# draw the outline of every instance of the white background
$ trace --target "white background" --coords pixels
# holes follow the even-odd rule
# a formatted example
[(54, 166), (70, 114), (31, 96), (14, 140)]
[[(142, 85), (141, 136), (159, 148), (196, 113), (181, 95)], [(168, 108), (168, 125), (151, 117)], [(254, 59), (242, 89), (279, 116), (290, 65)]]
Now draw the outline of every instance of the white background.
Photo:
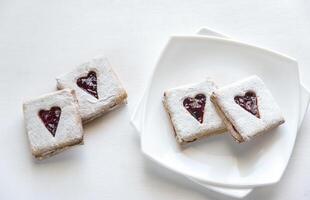
[[(165, 43), (171, 34), (192, 34), (203, 26), (207, 26), (241, 40), (279, 51), (294, 57), (299, 61), (301, 78), (306, 87), (310, 88), (310, 2), (306, 0), (232, 1), (219, 0), (215, 1), (196, 1), (176, 0), (144, 1), (140, 0), (120, 1), (87, 1), (73, 0), (69, 1), (53, 0), (55, 1), (30, 0), (26, 1), (0, 0), (0, 66), (1, 70), (0, 81), (0, 111), (1, 115), (0, 132), (0, 199), (153, 199), (190, 200), (209, 199), (226, 199), (193, 184), (188, 180), (157, 166), (143, 157), (139, 148), (139, 137), (129, 123), (129, 118), (142, 94), (151, 71)], [(99, 119), (85, 127), (85, 145), (73, 149), (43, 162), (34, 162), (31, 157), (23, 124), (22, 102), (26, 99), (55, 90), (55, 76), (68, 71), (76, 65), (93, 57), (102, 54), (106, 55), (114, 66), (129, 94), (129, 101), (128, 105)], [(309, 112), (297, 138), (295, 148), (289, 165), (280, 183), (274, 186), (256, 189), (245, 199), (272, 199), (285, 200), (310, 198), (310, 135)]]

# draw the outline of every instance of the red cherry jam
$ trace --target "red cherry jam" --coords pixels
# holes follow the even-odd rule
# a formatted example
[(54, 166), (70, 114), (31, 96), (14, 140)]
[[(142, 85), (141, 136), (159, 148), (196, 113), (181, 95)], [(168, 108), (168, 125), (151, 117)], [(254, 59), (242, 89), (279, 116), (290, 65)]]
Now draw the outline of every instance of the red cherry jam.
[(96, 72), (92, 71), (91, 71), (86, 75), (88, 76), (81, 77), (77, 79), (77, 85), (85, 91), (96, 98), (99, 99), (97, 91), (97, 79)]
[(188, 97), (184, 99), (183, 104), (183, 105), (192, 116), (201, 123), (203, 123), (204, 107), (205, 109), (206, 100), (206, 96), (203, 94), (197, 94), (194, 98), (192, 97)]
[(235, 96), (234, 99), (235, 102), (247, 111), (254, 115), (258, 118), (260, 118), (260, 116), (258, 108), (258, 104), (257, 98), (255, 93), (251, 91), (247, 91), (244, 96)]
[(58, 125), (61, 113), (61, 108), (56, 106), (55, 106), (48, 110), (40, 110), (38, 114), (45, 126), (53, 136), (54, 138), (55, 136)]

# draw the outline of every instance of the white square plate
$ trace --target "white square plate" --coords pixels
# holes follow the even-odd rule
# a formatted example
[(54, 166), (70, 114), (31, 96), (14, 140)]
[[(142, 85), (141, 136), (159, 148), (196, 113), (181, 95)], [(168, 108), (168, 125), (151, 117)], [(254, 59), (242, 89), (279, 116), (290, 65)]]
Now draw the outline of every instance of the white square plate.
[[(233, 189), (225, 187), (212, 186), (197, 180), (190, 178), (189, 179), (203, 187), (210, 190), (214, 191), (218, 193), (237, 198), (242, 198), (249, 194), (253, 189), (254, 188), (240, 189)], [(132, 115), (131, 120), (131, 121), (133, 125), (139, 133), (141, 132), (141, 128), (143, 124), (143, 113), (144, 111), (146, 98), (145, 97), (146, 95), (144, 94)], [(298, 127), (299, 129), (301, 125), (309, 103), (309, 93), (301, 84), (300, 87), (301, 88), (300, 95), (300, 110), (299, 123)], [(228, 36), (223, 34), (209, 28), (201, 28), (198, 32), (197, 34), (202, 35), (210, 36), (214, 36), (222, 38), (231, 38)]]
[[(237, 198), (242, 198), (249, 194), (253, 189), (254, 188), (240, 189), (232, 189), (227, 187), (223, 187), (213, 186), (207, 184), (200, 181), (194, 180), (196, 179), (189, 178), (189, 179), (203, 187), (204, 187), (209, 190), (214, 191), (218, 193)], [(132, 123), (138, 132), (141, 132), (141, 128), (143, 124), (143, 114), (145, 106), (146, 95), (144, 94), (132, 115), (131, 120)], [(298, 127), (299, 129), (301, 125), (309, 103), (309, 93), (301, 84), (300, 87), (301, 87), (300, 96), (300, 110), (299, 123)], [(208, 28), (201, 28), (198, 32), (199, 35), (214, 36), (222, 38), (231, 38), (228, 36)]]
[[(202, 37), (178, 36), (170, 40), (161, 57), (155, 70), (150, 86), (145, 115), (145, 121), (141, 140), (143, 152), (154, 160), (167, 167), (182, 174), (209, 184), (240, 188), (244, 188), (275, 183), (279, 180), (288, 162), (296, 136), (299, 111), (299, 81), (297, 64), (295, 60), (274, 52), (230, 40), (208, 37)], [(165, 89), (204, 78), (208, 76), (213, 77), (221, 86), (233, 81), (256, 73), (263, 79), (274, 95), (283, 111), (287, 121), (283, 126), (247, 144), (241, 145), (234, 143), (228, 135), (217, 136), (195, 144), (183, 150), (176, 144), (168, 118), (161, 104), (162, 94)], [(285, 74), (290, 74), (289, 81)], [(289, 98), (285, 95), (290, 92)], [(286, 145), (285, 149), (280, 147)]]

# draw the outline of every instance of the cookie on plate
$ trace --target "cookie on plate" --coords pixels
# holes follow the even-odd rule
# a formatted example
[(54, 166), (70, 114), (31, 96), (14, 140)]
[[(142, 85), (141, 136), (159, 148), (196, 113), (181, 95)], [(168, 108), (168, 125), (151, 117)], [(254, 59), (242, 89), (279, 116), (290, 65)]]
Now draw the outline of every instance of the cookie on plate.
[(66, 89), (44, 95), (35, 99), (28, 101), (23, 104), (24, 117), (29, 141), (33, 156), (38, 159), (43, 159), (56, 154), (72, 146), (83, 143), (83, 129), (78, 109), (77, 99), (76, 98), (73, 90)]
[(195, 84), (187, 85), (171, 89), (164, 92), (164, 96), (163, 103), (165, 108), (168, 113), (173, 126), (176, 138), (178, 142), (182, 144), (192, 142), (204, 136), (207, 136), (223, 132), (225, 130), (225, 126), (222, 121), (222, 120), (218, 115), (214, 106), (210, 101), (210, 97), (213, 91), (217, 88), (214, 82), (208, 79), (206, 80)]
[(279, 107), (275, 101), (271, 93), (260, 78), (256, 76), (252, 76), (245, 79), (223, 87), (214, 91), (211, 97), (211, 100), (216, 107), (219, 114), (223, 119), (228, 131), (229, 131), (236, 141), (241, 142), (249, 140), (255, 136), (278, 126), (284, 123), (285, 121)]
[(127, 94), (121, 83), (106, 58), (100, 57), (91, 60), (91, 61), (82, 64), (72, 71), (66, 74), (64, 74), (56, 78), (57, 82), (57, 88), (60, 89), (69, 88), (75, 90), (77, 97), (80, 109), (80, 113), (84, 124), (109, 111), (110, 111), (127, 102)]

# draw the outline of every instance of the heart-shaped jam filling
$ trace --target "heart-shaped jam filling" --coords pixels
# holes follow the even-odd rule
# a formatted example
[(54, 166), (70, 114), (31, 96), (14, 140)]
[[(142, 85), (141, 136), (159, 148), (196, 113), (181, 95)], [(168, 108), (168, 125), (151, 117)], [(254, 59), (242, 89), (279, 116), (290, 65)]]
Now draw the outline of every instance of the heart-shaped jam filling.
[(99, 99), (97, 91), (97, 79), (96, 72), (92, 71), (91, 71), (86, 75), (88, 76), (81, 77), (77, 79), (77, 85), (85, 91), (93, 96), (98, 99)]
[(235, 96), (234, 99), (235, 102), (247, 111), (254, 115), (258, 118), (260, 118), (259, 110), (258, 109), (257, 98), (255, 93), (251, 91), (247, 91), (244, 96)]
[(192, 97), (188, 97), (184, 99), (183, 104), (183, 105), (191, 115), (201, 123), (203, 123), (204, 107), (205, 109), (206, 100), (206, 96), (203, 94), (197, 94), (194, 98)]
[(52, 106), (50, 110), (40, 110), (38, 114), (45, 126), (53, 136), (54, 138), (55, 136), (58, 125), (61, 113), (61, 108), (56, 106), (53, 107)]

